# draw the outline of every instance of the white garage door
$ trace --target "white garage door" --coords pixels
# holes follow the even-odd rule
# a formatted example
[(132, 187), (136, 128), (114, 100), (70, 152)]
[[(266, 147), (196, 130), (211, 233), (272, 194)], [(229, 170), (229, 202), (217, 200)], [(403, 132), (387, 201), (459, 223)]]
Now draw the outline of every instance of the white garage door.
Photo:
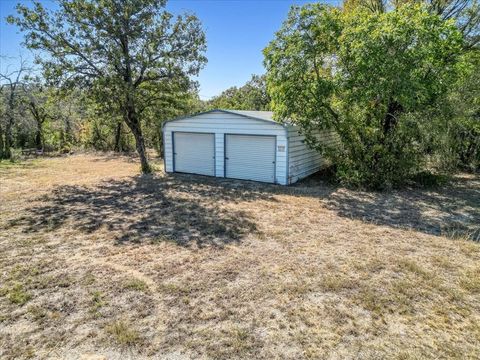
[(215, 175), (214, 134), (174, 132), (173, 140), (174, 156), (174, 172), (181, 172), (213, 176)]
[(275, 136), (237, 135), (226, 135), (225, 144), (225, 177), (232, 178), (275, 183)]

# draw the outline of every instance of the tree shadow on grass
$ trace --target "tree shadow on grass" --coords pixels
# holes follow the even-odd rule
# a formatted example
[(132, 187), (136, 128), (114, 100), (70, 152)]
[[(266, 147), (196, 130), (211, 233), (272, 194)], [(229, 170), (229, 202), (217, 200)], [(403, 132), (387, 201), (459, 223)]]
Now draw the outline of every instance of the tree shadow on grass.
[(221, 246), (228, 243), (238, 242), (249, 233), (258, 231), (253, 218), (244, 211), (234, 209), (228, 205), (236, 202), (263, 199), (275, 200), (267, 193), (251, 189), (246, 192), (243, 188), (232, 186), (223, 186), (221, 182), (216, 182), (212, 179), (176, 176), (162, 178), (154, 176), (138, 176), (124, 180), (106, 181), (94, 187), (74, 186), (59, 186), (47, 195), (40, 198), (40, 204), (26, 210), (26, 214), (10, 222), (10, 226), (21, 226), (24, 232), (54, 231), (66, 224), (84, 233), (92, 233), (104, 227), (110, 231), (118, 244), (129, 242), (139, 243), (161, 241), (172, 241), (184, 247), (195, 243), (200, 247), (207, 245)]
[(334, 211), (340, 216), (380, 225), (384, 225), (396, 228), (410, 229), (434, 235), (443, 235), (453, 238), (460, 237), (480, 241), (480, 178), (473, 176), (458, 177), (451, 185), (435, 189), (422, 189), (416, 188), (385, 192), (367, 192), (339, 189), (323, 199), (326, 207)]
[[(10, 222), (10, 226), (20, 226), (24, 232), (52, 231), (65, 225), (75, 228), (84, 233), (92, 233), (104, 227), (111, 232), (117, 243), (136, 242), (171, 241), (183, 246), (194, 244), (198, 246), (226, 244), (239, 241), (250, 233), (259, 231), (253, 215), (235, 205), (242, 202), (253, 202), (260, 200), (279, 202), (277, 195), (289, 195), (295, 197), (306, 197), (319, 200), (318, 206), (332, 210), (339, 216), (395, 228), (410, 229), (434, 235), (445, 235), (451, 237), (465, 237), (480, 241), (480, 178), (476, 176), (458, 177), (452, 185), (437, 189), (411, 189), (378, 193), (357, 191), (340, 188), (325, 183), (321, 177), (312, 177), (289, 187), (236, 180), (181, 174), (171, 174), (163, 177), (153, 176), (138, 176), (123, 180), (105, 181), (94, 187), (74, 186), (59, 186), (16, 219)], [(299, 206), (291, 209), (301, 216), (303, 210)], [(289, 226), (287, 218), (284, 226)], [(270, 207), (267, 211), (276, 211)]]

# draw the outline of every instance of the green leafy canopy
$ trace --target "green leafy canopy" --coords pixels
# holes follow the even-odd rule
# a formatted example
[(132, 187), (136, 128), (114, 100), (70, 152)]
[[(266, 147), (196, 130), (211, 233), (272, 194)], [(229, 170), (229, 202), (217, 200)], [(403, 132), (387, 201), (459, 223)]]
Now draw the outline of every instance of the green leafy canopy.
[(35, 1), (32, 8), (18, 3), (17, 8), (19, 16), (8, 16), (7, 21), (17, 25), (26, 32), (25, 43), (28, 48), (39, 51), (37, 61), (43, 65), (49, 77), (59, 82), (77, 85), (88, 83), (95, 79), (102, 79), (106, 85), (116, 82), (123, 85), (126, 76), (132, 76), (132, 86), (137, 87), (146, 82), (151, 82), (166, 78), (172, 78), (176, 75), (196, 75), (206, 61), (204, 54), (206, 40), (199, 21), (194, 15), (180, 15), (173, 21), (174, 16), (162, 8), (166, 5), (166, 0), (59, 0), (59, 11), (47, 11), (39, 1)]
[[(414, 129), (418, 119), (413, 119), (412, 114), (431, 106), (446, 92), (455, 79), (463, 43), (462, 36), (452, 21), (445, 21), (438, 16), (430, 13), (421, 5), (403, 5), (390, 12), (376, 13), (360, 8), (346, 12), (341, 9), (320, 4), (312, 4), (301, 7), (294, 7), (275, 38), (264, 51), (268, 90), (276, 116), (281, 119), (289, 119), (300, 126), (307, 135), (307, 141), (337, 163), (339, 177), (348, 182), (376, 187), (400, 182), (416, 169), (418, 164), (419, 140)], [(330, 129), (335, 131), (341, 144), (334, 146), (325, 146), (313, 135), (320, 129)]]
[(105, 100), (113, 104), (134, 135), (142, 164), (142, 170), (147, 173), (150, 169), (147, 162), (141, 125), (145, 112), (165, 98), (165, 92), (172, 87), (179, 87), (186, 93), (191, 85), (190, 77), (197, 74), (205, 63), (206, 39), (199, 20), (192, 13), (175, 17), (164, 9), (166, 0), (58, 0), (58, 11), (49, 11), (42, 6), (41, 2), (35, 1), (32, 8), (21, 4), (17, 5), (18, 17), (8, 16), (8, 21), (17, 25), (25, 32), (25, 44), (29, 48), (37, 51), (37, 60), (43, 67), (46, 78), (57, 84), (68, 87), (86, 87), (101, 101)]

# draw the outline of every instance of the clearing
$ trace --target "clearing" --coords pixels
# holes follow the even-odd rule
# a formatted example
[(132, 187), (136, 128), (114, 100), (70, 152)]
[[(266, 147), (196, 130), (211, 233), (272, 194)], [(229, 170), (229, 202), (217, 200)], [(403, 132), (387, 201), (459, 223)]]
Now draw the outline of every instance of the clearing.
[(480, 245), (478, 241), (480, 218), (480, 176), (459, 175), (452, 184), (440, 189), (414, 189), (384, 193), (356, 192), (328, 185), (314, 178), (290, 187), (176, 174), (165, 176), (158, 161), (156, 175), (139, 177), (136, 159), (111, 155), (88, 154), (28, 161), (20, 164), (0, 163), (0, 358), (139, 359), (220, 359), (243, 358), (277, 359), (480, 358)]

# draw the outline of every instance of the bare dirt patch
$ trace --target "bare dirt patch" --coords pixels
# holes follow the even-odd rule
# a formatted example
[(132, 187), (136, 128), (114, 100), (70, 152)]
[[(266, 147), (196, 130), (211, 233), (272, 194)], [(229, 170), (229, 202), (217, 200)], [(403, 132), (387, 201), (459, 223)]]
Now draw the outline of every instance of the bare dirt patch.
[(314, 358), (480, 358), (480, 244), (474, 241), (480, 222), (480, 178), (468, 175), (459, 176), (452, 185), (436, 190), (409, 190), (386, 193), (364, 193), (335, 188), (315, 178), (289, 187), (175, 174), (166, 176), (161, 170), (150, 176), (138, 176), (138, 164), (133, 158), (102, 155), (79, 155), (0, 167), (0, 358), (149, 358), (172, 359), (207, 358), (276, 358), (291, 359)]

